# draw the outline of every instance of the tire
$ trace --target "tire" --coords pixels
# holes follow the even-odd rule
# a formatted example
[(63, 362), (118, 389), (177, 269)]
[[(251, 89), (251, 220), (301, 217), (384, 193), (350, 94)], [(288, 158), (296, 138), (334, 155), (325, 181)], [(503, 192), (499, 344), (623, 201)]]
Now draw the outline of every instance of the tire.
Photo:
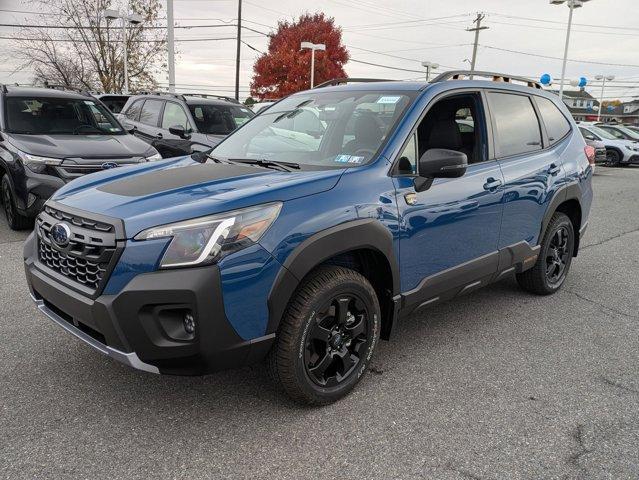
[(615, 167), (619, 166), (620, 161), (621, 157), (618, 151), (610, 149), (606, 149), (606, 159), (605, 166), (611, 167)]
[(17, 210), (11, 187), (10, 181), (8, 176), (6, 173), (2, 178), (0, 187), (3, 210), (9, 226), (12, 230), (23, 230), (32, 227), (33, 223), (32, 219), (19, 213)]
[(573, 256), (575, 235), (572, 222), (566, 215), (557, 211), (553, 216), (545, 232), (538, 258), (533, 268), (516, 275), (518, 283), (525, 290), (540, 295), (553, 294), (561, 288), (568, 274)]
[(320, 267), (306, 277), (294, 294), (281, 321), (275, 344), (267, 357), (267, 367), (270, 375), (294, 401), (307, 405), (323, 405), (335, 402), (349, 393), (365, 373), (380, 335), (380, 308), (375, 291), (367, 279), (356, 271), (344, 267), (327, 265)]

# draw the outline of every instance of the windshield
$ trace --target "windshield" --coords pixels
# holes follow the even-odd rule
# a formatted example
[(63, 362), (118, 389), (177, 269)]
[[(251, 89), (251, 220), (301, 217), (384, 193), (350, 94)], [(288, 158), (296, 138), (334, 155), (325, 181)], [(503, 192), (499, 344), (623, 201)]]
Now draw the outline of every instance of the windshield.
[(592, 126), (588, 129), (593, 133), (594, 133), (599, 137), (611, 140), (616, 140), (617, 138), (616, 137), (605, 130), (595, 126)]
[(342, 91), (317, 92), (295, 95), (283, 100), (257, 116), (243, 128), (231, 135), (212, 151), (213, 156), (223, 158), (243, 158), (290, 162), (308, 166), (337, 167), (362, 165), (370, 161), (418, 92)]
[(226, 135), (230, 133), (255, 115), (248, 107), (207, 104), (197, 105), (189, 104), (189, 108), (195, 121), (198, 131), (205, 134)]
[(111, 113), (102, 105), (91, 99), (59, 98), (46, 97), (6, 97), (6, 110), (7, 130), (12, 133), (27, 134), (72, 135), (113, 135), (126, 133)]

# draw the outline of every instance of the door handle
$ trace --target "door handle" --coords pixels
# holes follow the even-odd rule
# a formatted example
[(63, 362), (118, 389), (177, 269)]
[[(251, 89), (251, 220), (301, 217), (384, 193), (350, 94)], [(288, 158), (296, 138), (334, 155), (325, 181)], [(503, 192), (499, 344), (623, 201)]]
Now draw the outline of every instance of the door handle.
[(493, 190), (497, 188), (502, 185), (502, 181), (500, 179), (496, 179), (492, 177), (488, 178), (486, 183), (482, 187), (486, 190)]
[(555, 164), (551, 164), (549, 169), (548, 169), (547, 173), (554, 176), (558, 174), (561, 170), (561, 168)]

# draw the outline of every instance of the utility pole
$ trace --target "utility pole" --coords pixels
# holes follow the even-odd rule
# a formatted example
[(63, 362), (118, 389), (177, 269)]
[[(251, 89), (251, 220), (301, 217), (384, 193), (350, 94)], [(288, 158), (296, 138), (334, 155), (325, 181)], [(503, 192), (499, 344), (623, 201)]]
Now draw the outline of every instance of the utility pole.
[(174, 23), (173, 0), (167, 0), (167, 36), (168, 58), (169, 92), (175, 92), (175, 71), (174, 48)]
[(481, 22), (486, 16), (482, 13), (477, 13), (477, 16), (473, 22), (477, 25), (473, 28), (468, 28), (467, 31), (475, 32), (474, 43), (471, 64), (471, 74), (470, 78), (473, 78), (472, 74), (475, 70), (477, 52), (479, 36), (479, 31), (484, 30), (490, 28), (486, 26), (481, 27)]
[(239, 101), (239, 93), (240, 71), (240, 66), (241, 44), (241, 29), (242, 7), (242, 0), (238, 0), (238, 7), (237, 30), (237, 35), (236, 58), (236, 69), (235, 92), (235, 99)]
[(615, 75), (604, 76), (606, 75), (598, 75), (594, 77), (597, 80), (601, 80), (602, 82), (600, 99), (598, 111), (597, 120), (599, 123), (601, 115), (602, 107), (602, 106), (604, 99), (604, 93), (606, 82), (606, 80), (611, 81), (615, 79)]

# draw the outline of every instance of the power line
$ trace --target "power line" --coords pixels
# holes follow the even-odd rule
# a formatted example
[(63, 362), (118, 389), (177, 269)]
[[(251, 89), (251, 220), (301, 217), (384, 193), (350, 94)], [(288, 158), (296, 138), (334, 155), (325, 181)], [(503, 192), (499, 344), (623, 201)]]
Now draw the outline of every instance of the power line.
[[(550, 56), (515, 50), (481, 44), (482, 47), (485, 48), (500, 51), (519, 54), (541, 58), (551, 59), (556, 60), (564, 60), (559, 57)], [(594, 61), (572, 59), (568, 58), (567, 61), (576, 63), (591, 64), (612, 66), (629, 67), (639, 68), (639, 65), (635, 64), (628, 64), (610, 63)]]

